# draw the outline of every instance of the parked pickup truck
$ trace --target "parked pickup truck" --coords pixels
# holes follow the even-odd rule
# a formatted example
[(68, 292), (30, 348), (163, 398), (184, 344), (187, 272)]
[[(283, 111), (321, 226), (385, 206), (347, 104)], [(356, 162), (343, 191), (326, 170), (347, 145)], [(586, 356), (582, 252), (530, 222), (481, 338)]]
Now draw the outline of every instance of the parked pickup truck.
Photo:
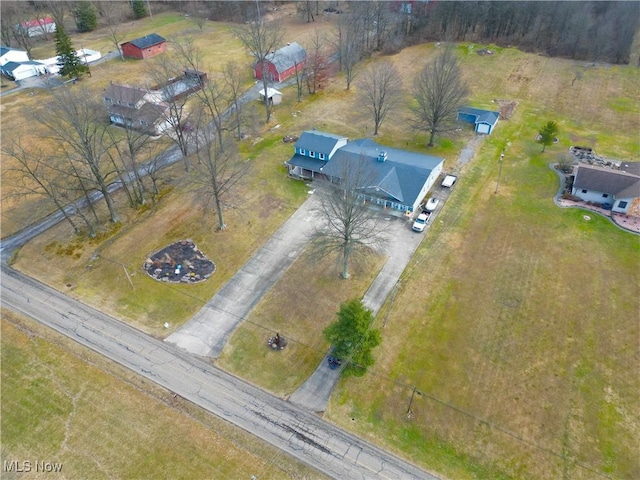
[(427, 224), (431, 221), (431, 216), (432, 212), (423, 209), (416, 219), (413, 224), (412, 229), (417, 232), (423, 232)]
[(456, 183), (457, 179), (457, 177), (453, 175), (446, 175), (442, 182), (441, 186), (445, 188), (452, 188), (455, 183)]

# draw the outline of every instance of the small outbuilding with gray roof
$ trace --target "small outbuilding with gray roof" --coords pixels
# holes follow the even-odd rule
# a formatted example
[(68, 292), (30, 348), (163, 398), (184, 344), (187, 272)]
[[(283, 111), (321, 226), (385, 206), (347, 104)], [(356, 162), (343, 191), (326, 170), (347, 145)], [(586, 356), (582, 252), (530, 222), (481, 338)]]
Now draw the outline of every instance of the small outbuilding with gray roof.
[(303, 133), (295, 146), (295, 153), (287, 163), (290, 176), (309, 179), (322, 178), (339, 182), (347, 168), (367, 168), (368, 186), (362, 189), (363, 199), (377, 205), (405, 212), (412, 212), (416, 210), (441, 173), (443, 167), (444, 159), (409, 151), (381, 146), (370, 139), (360, 139), (349, 142), (347, 138), (317, 131), (308, 131)]
[(491, 134), (499, 119), (500, 112), (480, 109), (469, 107), (461, 107), (458, 111), (458, 120), (468, 123), (474, 124), (474, 129), (476, 133), (485, 134)]
[(257, 62), (254, 66), (254, 74), (256, 79), (263, 79), (263, 71), (268, 75), (268, 80), (274, 82), (281, 82), (295, 73), (303, 70), (307, 57), (306, 52), (303, 47), (296, 42), (293, 42), (282, 48), (267, 55), (263, 66), (262, 62)]
[(157, 34), (154, 33), (149, 35), (132, 40), (121, 44), (121, 48), (124, 56), (130, 58), (145, 59), (153, 57), (166, 51), (167, 47), (167, 40)]

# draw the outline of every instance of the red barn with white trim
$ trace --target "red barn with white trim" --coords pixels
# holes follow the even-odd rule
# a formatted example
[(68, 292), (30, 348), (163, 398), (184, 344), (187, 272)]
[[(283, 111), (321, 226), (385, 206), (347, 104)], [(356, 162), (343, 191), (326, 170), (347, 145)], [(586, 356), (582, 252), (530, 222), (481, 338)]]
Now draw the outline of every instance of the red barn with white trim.
[(167, 48), (167, 42), (164, 38), (157, 34), (155, 33), (127, 42), (121, 44), (122, 52), (125, 57), (141, 59), (146, 59), (165, 52)]
[[(270, 81), (277, 82), (281, 82), (295, 73), (296, 71), (301, 72), (305, 65), (307, 54), (303, 47), (297, 43), (294, 42), (266, 56), (264, 67)], [(254, 66), (254, 74), (256, 79), (263, 79), (263, 70), (261, 62), (257, 62)]]

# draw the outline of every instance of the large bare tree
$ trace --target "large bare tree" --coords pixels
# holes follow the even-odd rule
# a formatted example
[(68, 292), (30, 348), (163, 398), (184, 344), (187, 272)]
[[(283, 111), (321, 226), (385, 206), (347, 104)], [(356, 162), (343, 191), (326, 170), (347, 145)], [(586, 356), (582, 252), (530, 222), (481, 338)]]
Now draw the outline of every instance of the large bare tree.
[(358, 95), (359, 99), (358, 104), (362, 106), (374, 121), (374, 135), (378, 134), (380, 126), (389, 113), (393, 112), (398, 106), (401, 100), (401, 92), (402, 84), (397, 69), (389, 62), (385, 61), (371, 66), (367, 71), (363, 73), (358, 85)]
[(307, 60), (305, 66), (305, 73), (307, 84), (309, 94), (315, 94), (317, 90), (321, 88), (327, 76), (327, 61), (325, 47), (327, 40), (325, 36), (316, 30), (309, 43), (308, 48), (306, 48), (307, 54)]
[(312, 256), (321, 257), (337, 252), (341, 260), (343, 280), (350, 277), (349, 266), (354, 255), (366, 253), (367, 249), (378, 246), (382, 243), (384, 230), (380, 221), (380, 215), (363, 199), (367, 189), (374, 184), (375, 174), (369, 157), (361, 156), (354, 159), (334, 159), (338, 164), (333, 172), (333, 181), (323, 182), (319, 188), (322, 222), (312, 233)]
[(104, 19), (109, 35), (109, 40), (115, 48), (119, 55), (121, 60), (124, 61), (124, 56), (122, 51), (120, 45), (126, 34), (121, 27), (123, 22), (127, 15), (129, 10), (128, 5), (122, 2), (106, 1), (95, 2), (99, 15)]
[(243, 122), (242, 102), (241, 99), (243, 92), (243, 77), (241, 67), (235, 62), (228, 62), (225, 66), (223, 74), (226, 86), (227, 98), (227, 102), (230, 107), (230, 129), (235, 130), (237, 138), (240, 138), (242, 134), (241, 130)]
[(237, 28), (234, 32), (237, 37), (243, 44), (249, 53), (254, 58), (255, 64), (261, 65), (262, 77), (261, 82), (265, 93), (264, 98), (264, 103), (266, 114), (266, 122), (269, 122), (271, 115), (271, 104), (266, 93), (269, 86), (274, 81), (267, 73), (266, 65), (268, 61), (268, 57), (271, 53), (276, 51), (281, 45), (284, 32), (281, 24), (274, 21), (267, 22), (262, 19)]
[(430, 134), (428, 146), (433, 146), (436, 134), (453, 128), (457, 117), (457, 113), (459, 108), (465, 100), (467, 95), (467, 88), (463, 80), (456, 56), (451, 47), (446, 47), (433, 61), (425, 66), (415, 80), (413, 90), (414, 102), (411, 106), (414, 119), (414, 129), (425, 130)]
[(63, 155), (73, 163), (74, 171), (82, 181), (83, 189), (87, 192), (93, 189), (100, 191), (108, 209), (112, 223), (119, 223), (119, 218), (109, 188), (110, 179), (115, 175), (106, 151), (113, 146), (107, 133), (108, 124), (103, 120), (103, 106), (95, 101), (95, 96), (90, 91), (74, 86), (63, 86), (58, 89), (47, 106), (47, 112), (38, 112), (35, 116), (36, 120), (45, 127), (51, 140), (59, 155)]
[(223, 210), (225, 198), (230, 192), (234, 186), (244, 175), (248, 167), (248, 163), (241, 161), (234, 143), (228, 133), (219, 138), (215, 128), (211, 128), (212, 119), (210, 110), (206, 105), (200, 104), (195, 114), (198, 137), (196, 144), (196, 153), (198, 161), (195, 167), (194, 183), (200, 187), (203, 194), (201, 198), (214, 205), (218, 220), (218, 230), (226, 229)]

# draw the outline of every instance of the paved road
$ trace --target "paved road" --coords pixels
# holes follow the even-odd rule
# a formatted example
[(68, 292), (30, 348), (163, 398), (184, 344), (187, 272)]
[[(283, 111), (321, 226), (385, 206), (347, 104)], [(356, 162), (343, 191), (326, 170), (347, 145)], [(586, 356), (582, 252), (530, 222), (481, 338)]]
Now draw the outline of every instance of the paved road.
[(153, 338), (99, 311), (78, 302), (3, 265), (0, 292), (4, 307), (31, 317), (194, 403), (275, 446), (330, 477), (340, 479), (432, 479), (436, 477), (324, 421), (315, 415), (298, 408), (183, 352), (177, 348)]

